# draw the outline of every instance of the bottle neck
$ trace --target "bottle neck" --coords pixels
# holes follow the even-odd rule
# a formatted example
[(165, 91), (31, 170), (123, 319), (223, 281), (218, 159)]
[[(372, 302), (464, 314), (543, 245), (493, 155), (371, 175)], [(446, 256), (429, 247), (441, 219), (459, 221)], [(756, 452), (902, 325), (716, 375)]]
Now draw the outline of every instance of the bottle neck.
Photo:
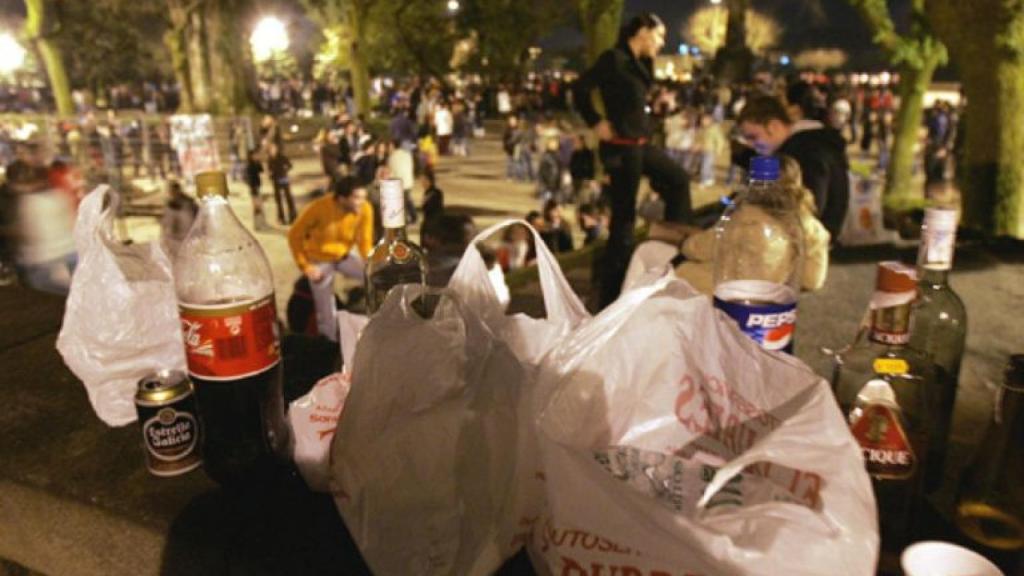
[(941, 269), (932, 267), (920, 266), (918, 272), (919, 284), (923, 285), (938, 286), (944, 286), (948, 284), (949, 269)]
[(384, 241), (390, 242), (398, 240), (402, 241), (406, 241), (406, 229), (403, 225), (402, 227), (384, 228), (383, 237)]
[(740, 201), (758, 205), (768, 209), (777, 210), (790, 210), (796, 208), (789, 196), (781, 191), (778, 180), (769, 180), (751, 179), (747, 188), (738, 195), (737, 200)]
[(910, 325), (911, 303), (890, 307), (877, 309), (872, 312), (872, 323), (869, 336), (872, 341), (894, 347), (903, 347), (910, 341)]

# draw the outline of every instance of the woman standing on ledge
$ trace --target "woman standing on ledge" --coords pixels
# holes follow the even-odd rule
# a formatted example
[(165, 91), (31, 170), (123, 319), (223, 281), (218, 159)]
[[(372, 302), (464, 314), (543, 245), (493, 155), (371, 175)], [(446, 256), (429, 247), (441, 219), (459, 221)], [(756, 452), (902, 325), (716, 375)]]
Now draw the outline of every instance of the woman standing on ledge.
[[(661, 150), (651, 143), (651, 127), (648, 112), (648, 93), (654, 82), (653, 60), (665, 43), (665, 26), (658, 16), (648, 13), (633, 17), (621, 30), (618, 43), (600, 56), (594, 65), (581, 76), (574, 89), (574, 103), (587, 124), (593, 128), (600, 142), (599, 155), (605, 171), (610, 177), (612, 211), (609, 236), (600, 285), (600, 307), (605, 307), (618, 297), (633, 248), (637, 190), (642, 176), (647, 176), (653, 189), (660, 195), (665, 204), (665, 220), (685, 223), (691, 216), (689, 181), (684, 171)], [(594, 90), (600, 96), (604, 110), (600, 113), (592, 100)]]

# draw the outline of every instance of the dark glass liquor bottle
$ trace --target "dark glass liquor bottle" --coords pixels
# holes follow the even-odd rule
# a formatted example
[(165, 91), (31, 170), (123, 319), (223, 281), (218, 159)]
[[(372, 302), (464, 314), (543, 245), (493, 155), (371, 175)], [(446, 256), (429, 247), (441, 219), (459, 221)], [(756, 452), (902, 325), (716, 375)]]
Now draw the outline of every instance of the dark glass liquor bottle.
[(386, 179), (381, 182), (380, 189), (382, 220), (384, 235), (369, 256), (366, 268), (366, 285), (368, 312), (373, 315), (381, 306), (390, 290), (396, 286), (403, 284), (414, 284), (425, 285), (427, 270), (426, 258), (421, 248), (407, 238), (404, 196), (401, 181), (396, 179)]
[(917, 515), (922, 501), (924, 472), (937, 414), (939, 397), (935, 385), (935, 368), (929, 357), (909, 346), (911, 305), (917, 293), (913, 270), (897, 262), (881, 262), (878, 267), (875, 295), (872, 300), (871, 327), (867, 337), (844, 354), (834, 376), (833, 387), (842, 412), (847, 415), (853, 435), (861, 446), (867, 471), (871, 477), (878, 507), (883, 551), (898, 552), (915, 537)]
[(926, 476), (926, 491), (930, 492), (940, 487), (943, 479), (944, 461), (957, 390), (961, 362), (964, 352), (967, 324), (967, 316), (963, 302), (948, 283), (948, 275), (952, 265), (957, 224), (957, 212), (951, 209), (930, 208), (926, 210), (918, 259), (919, 295), (913, 311), (913, 324), (911, 332), (911, 346), (930, 355), (939, 370), (937, 382), (941, 391), (941, 411), (936, 427), (936, 437), (933, 443)]
[(956, 516), (957, 525), (971, 539), (985, 546), (999, 550), (1019, 550), (1024, 548), (1024, 455), (1021, 450), (1024, 445), (1024, 354), (1012, 355), (1006, 370), (1005, 381), (999, 392), (991, 423), (974, 461), (966, 470), (959, 488)]

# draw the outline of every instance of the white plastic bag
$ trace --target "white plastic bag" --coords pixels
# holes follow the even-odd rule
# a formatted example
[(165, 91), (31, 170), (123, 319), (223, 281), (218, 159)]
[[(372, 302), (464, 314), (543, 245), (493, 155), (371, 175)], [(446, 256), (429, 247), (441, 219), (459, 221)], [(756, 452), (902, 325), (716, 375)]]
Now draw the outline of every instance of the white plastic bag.
[(289, 406), (288, 417), (294, 443), (293, 458), (297, 468), (311, 490), (319, 492), (328, 492), (330, 472), (329, 461), (331, 443), (342, 411), (351, 386), (351, 366), (354, 361), (354, 353), (361, 331), (369, 321), (365, 316), (353, 314), (343, 310), (337, 313), (343, 364), (342, 371), (330, 375), (322, 379), (305, 395), (293, 401)]
[[(511, 349), (526, 369), (526, 378), (518, 400), (519, 425), (515, 490), (510, 493), (509, 514), (501, 520), (499, 531), (504, 557), (510, 557), (526, 543), (543, 506), (544, 490), (536, 437), (534, 413), (542, 395), (534, 385), (538, 368), (545, 355), (571, 332), (591, 317), (568, 283), (555, 257), (546, 246), (537, 231), (523, 220), (508, 220), (484, 230), (471, 242), (450, 281), (449, 287), (460, 295), (469, 307), (482, 315), (485, 322)], [(505, 315), (504, 304), (488, 282), (486, 265), (477, 247), (477, 243), (512, 225), (523, 225), (533, 234), (537, 255), (537, 269), (547, 316), (539, 320), (525, 314)]]
[(840, 245), (849, 246), (873, 245), (891, 243), (899, 240), (898, 232), (885, 229), (883, 220), (882, 191), (881, 181), (874, 177), (866, 177), (850, 172), (849, 177), (849, 196), (847, 212), (837, 240)]
[(526, 375), (518, 359), (451, 290), (443, 290), (432, 319), (422, 319), (410, 305), (422, 291), (420, 286), (405, 285), (394, 288), (364, 330), (356, 351), (351, 389), (331, 447), (331, 486), (339, 510), (370, 568), (377, 576), (439, 574), (490, 575), (503, 561), (497, 526), (507, 516), (516, 463), (517, 402)]
[(540, 384), (553, 390), (538, 420), (550, 512), (536, 532), (530, 555), (542, 573), (565, 574), (819, 575), (824, 574), (873, 575), (878, 548), (875, 502), (859, 451), (826, 383), (798, 360), (783, 354), (763, 351), (703, 297), (679, 280), (666, 277), (628, 292), (550, 354), (542, 367)]
[[(137, 418), (133, 399), (139, 379), (158, 369), (185, 369), (184, 349), (170, 262), (158, 242), (123, 245), (114, 238), (112, 229), (119, 196), (107, 186), (100, 186), (87, 195), (80, 204), (74, 234), (79, 263), (73, 276), (57, 347), (67, 366), (85, 385), (92, 405), (98, 416), (109, 426), (122, 426)], [(104, 209), (104, 198), (110, 198), (109, 205)]]

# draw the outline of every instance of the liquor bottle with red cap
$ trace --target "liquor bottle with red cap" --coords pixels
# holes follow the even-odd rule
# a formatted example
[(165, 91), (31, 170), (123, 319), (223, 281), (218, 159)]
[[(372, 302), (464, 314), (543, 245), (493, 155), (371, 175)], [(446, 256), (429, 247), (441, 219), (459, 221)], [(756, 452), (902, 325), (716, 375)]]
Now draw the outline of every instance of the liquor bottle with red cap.
[(919, 507), (922, 503), (924, 474), (939, 412), (941, 396), (936, 386), (934, 365), (929, 356), (910, 347), (911, 307), (916, 297), (917, 283), (914, 269), (897, 262), (881, 262), (877, 269), (876, 289), (871, 301), (871, 327), (867, 338), (842, 355), (832, 385), (842, 412), (847, 416), (853, 435), (861, 446), (866, 468), (872, 480), (878, 506), (883, 550), (899, 551), (914, 538)]
[(289, 435), (284, 416), (281, 351), (271, 267), (259, 244), (240, 222), (229, 206), (227, 181), (223, 172), (214, 171), (197, 174), (195, 180), (200, 206), (196, 221), (180, 247), (174, 266), (175, 282), (186, 352), (187, 367), (195, 386), (200, 419), (204, 468), (209, 476), (222, 485), (238, 486), (253, 482), (263, 473), (272, 469), (287, 450)]

